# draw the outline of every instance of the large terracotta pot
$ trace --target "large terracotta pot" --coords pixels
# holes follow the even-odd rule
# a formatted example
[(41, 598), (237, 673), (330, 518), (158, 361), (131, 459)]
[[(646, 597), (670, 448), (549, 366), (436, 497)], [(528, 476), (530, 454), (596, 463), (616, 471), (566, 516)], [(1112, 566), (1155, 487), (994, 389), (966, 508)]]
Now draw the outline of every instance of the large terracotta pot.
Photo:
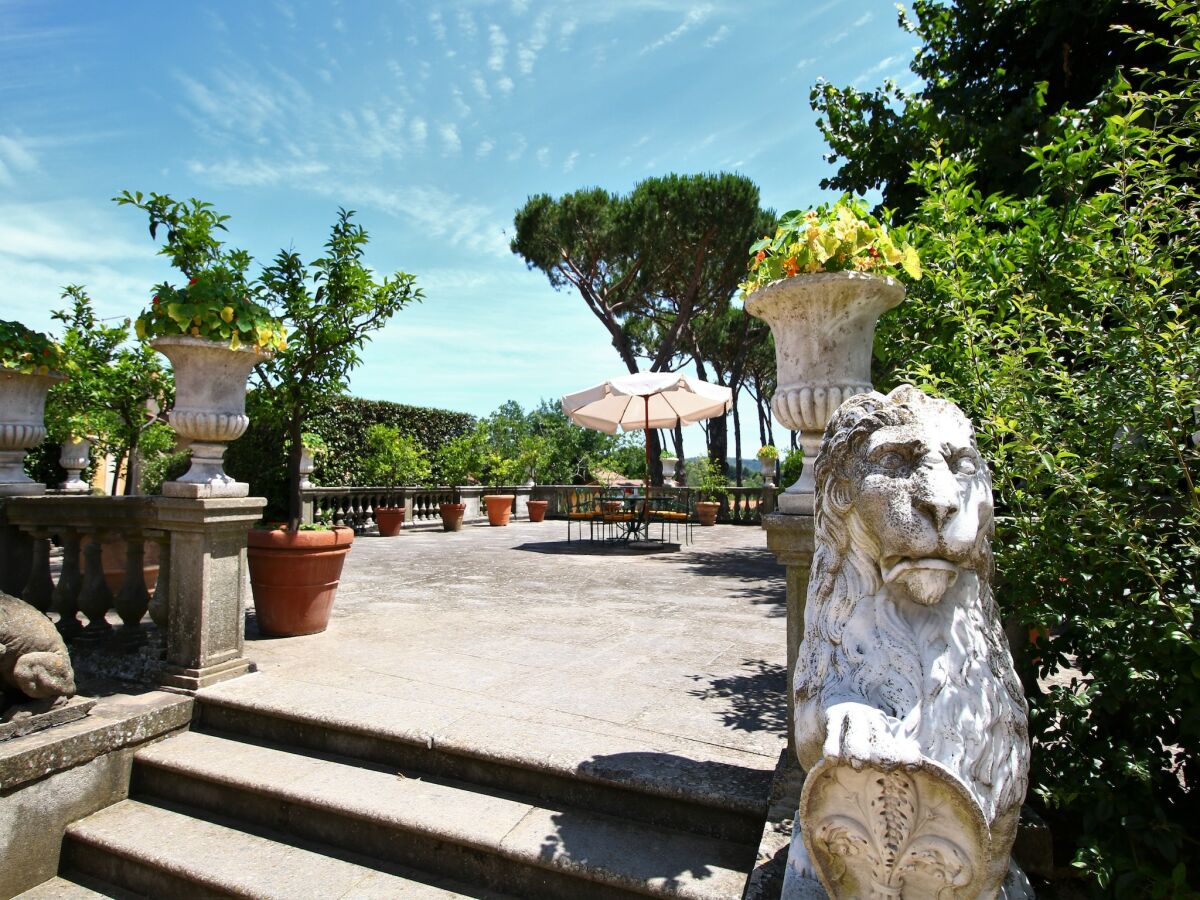
[(393, 537), (399, 534), (405, 518), (405, 507), (375, 507), (374, 517), (381, 537)]
[(45, 494), (46, 486), (33, 481), (24, 473), (24, 461), (28, 451), (37, 446), (45, 439), (44, 408), (48, 389), (64, 377), (58, 374), (24, 374), (0, 367), (0, 496), (24, 496)]
[(812, 467), (820, 448), (824, 430), (834, 411), (849, 397), (872, 390), (870, 372), (875, 324), (881, 314), (902, 302), (906, 293), (903, 285), (891, 278), (855, 272), (842, 272), (795, 276), (772, 284), (755, 292), (745, 303), (746, 312), (769, 323), (775, 342), (778, 386), (771, 405), (776, 419), (785, 427), (799, 432), (805, 460), (800, 479), (778, 497), (781, 512), (812, 514), (815, 483)]
[(353, 529), (342, 525), (323, 531), (251, 530), (248, 535), (248, 558), (252, 591), (259, 630), (265, 635), (285, 637), (319, 633), (327, 628), (344, 561), (354, 538)]
[(545, 500), (529, 500), (527, 504), (530, 522), (536, 523), (543, 521), (549, 505), (549, 501)]
[[(115, 595), (119, 593), (124, 583), (127, 565), (128, 543), (122, 538), (101, 541), (101, 561), (104, 578), (111, 592)], [(160, 567), (159, 546), (158, 541), (145, 541), (143, 553), (143, 577), (147, 592), (154, 592)]]
[(83, 437), (71, 437), (61, 445), (59, 464), (67, 473), (67, 479), (60, 484), (60, 490), (71, 493), (90, 493), (91, 485), (81, 479), (81, 472), (87, 467), (90, 462), (91, 441)]
[(441, 503), (439, 509), (443, 523), (443, 527), (445, 531), (461, 531), (463, 524), (466, 506), (464, 503)]
[(486, 504), (489, 524), (493, 526), (505, 526), (509, 524), (513, 503), (516, 495), (501, 495), (487, 495), (483, 498)]
[(715, 526), (718, 513), (720, 508), (720, 504), (716, 502), (706, 501), (698, 501), (695, 506), (698, 521), (701, 526)]
[(150, 345), (170, 360), (174, 373), (176, 395), (174, 407), (169, 413), (169, 420), (179, 436), (191, 442), (191, 466), (179, 479), (163, 483), (162, 491), (165, 496), (196, 498), (249, 496), (249, 485), (235, 480), (223, 470), (223, 457), (227, 444), (243, 435), (250, 421), (245, 411), (246, 379), (256, 364), (267, 356), (255, 347), (243, 346), (235, 351), (222, 342), (187, 336), (157, 338)]

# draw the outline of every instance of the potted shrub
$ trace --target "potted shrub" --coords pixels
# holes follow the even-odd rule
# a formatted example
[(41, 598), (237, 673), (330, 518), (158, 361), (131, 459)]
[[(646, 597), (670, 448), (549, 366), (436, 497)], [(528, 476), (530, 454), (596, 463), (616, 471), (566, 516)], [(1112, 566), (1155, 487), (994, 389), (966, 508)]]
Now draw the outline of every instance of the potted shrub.
[(456, 532), (462, 529), (466, 505), (460, 501), (459, 487), (468, 483), (478, 483), (478, 474), (481, 470), (482, 444), (478, 428), (470, 432), (448, 441), (438, 450), (435, 459), (439, 483), (450, 485), (453, 499), (439, 505), (444, 530)]
[[(402, 434), (398, 428), (384, 424), (374, 424), (366, 432), (366, 453), (363, 463), (364, 474), (371, 485), (393, 489), (399, 486), (417, 484), (430, 478), (431, 469), (425, 450), (410, 436)], [(380, 505), (375, 507), (375, 519), (381, 536), (390, 537), (399, 533), (405, 517), (404, 506)]]
[(695, 507), (698, 521), (701, 526), (714, 526), (721, 505), (718, 498), (728, 494), (728, 481), (725, 475), (705, 456), (695, 462), (693, 475), (697, 497)]
[[(494, 449), (489, 448), (485, 453), (482, 460), (482, 467), (486, 484), (496, 488), (512, 484), (522, 471), (522, 460), (506, 458)], [(505, 526), (509, 524), (516, 495), (509, 493), (496, 493), (483, 496), (490, 526)]]
[[(847, 195), (836, 203), (804, 212), (795, 210), (782, 214), (775, 234), (764, 237), (750, 247), (749, 277), (742, 284), (746, 312), (769, 323), (775, 340), (778, 391), (772, 400), (772, 408), (782, 425), (798, 432), (807, 458), (816, 458), (829, 416), (847, 398), (871, 390), (870, 372), (875, 324), (881, 314), (902, 302), (906, 289), (890, 275), (902, 270), (916, 280), (922, 276), (917, 250), (892, 236), (886, 227), (868, 212), (864, 202)], [(781, 512), (812, 515), (815, 484), (811, 466), (805, 466), (798, 482), (786, 488), (778, 500)]]
[(46, 486), (35, 482), (24, 473), (24, 461), (28, 451), (42, 442), (46, 438), (45, 405), (48, 389), (63, 377), (57, 370), (62, 363), (60, 346), (45, 335), (27, 328), (18, 322), (0, 320), (0, 496), (44, 494)]
[(300, 477), (300, 485), (303, 490), (313, 487), (310, 477), (314, 470), (316, 457), (327, 452), (328, 446), (323, 437), (315, 432), (304, 432), (301, 436), (301, 458), (298, 470)]
[(761, 447), (758, 451), (756, 455), (762, 469), (764, 486), (769, 487), (773, 486), (773, 480), (775, 472), (775, 468), (779, 457), (778, 449), (772, 444), (768, 444)]
[(534, 523), (543, 522), (549, 505), (549, 501), (544, 499), (529, 499), (527, 505), (530, 523)]
[[(258, 385), (281, 420), (289, 437), (289, 516), (286, 528), (249, 532), (249, 551), (252, 587), (260, 624), (271, 622), (264, 633), (280, 635), (312, 633), (326, 628), (334, 596), (326, 587), (337, 582), (354, 534), (350, 529), (317, 525), (301, 527), (302, 508), (300, 478), (304, 425), (308, 416), (345, 391), (350, 371), (360, 364), (362, 347), (394, 314), (422, 296), (413, 276), (399, 271), (379, 282), (363, 262), (368, 233), (353, 221), (353, 212), (341, 209), (333, 226), (323, 256), (306, 265), (295, 251), (280, 251), (255, 284), (259, 296), (290, 328), (288, 347), (256, 370)], [(278, 593), (263, 590), (273, 579), (292, 578), (290, 590)], [(288, 571), (306, 572), (312, 571), (301, 585)]]
[(210, 205), (194, 199), (183, 204), (165, 195), (124, 192), (113, 200), (121, 205), (130, 205), (147, 212), (152, 237), (164, 226), (168, 235), (161, 251), (188, 280), (181, 288), (165, 282), (157, 286), (150, 305), (134, 323), (137, 336), (171, 361), (175, 380), (175, 403), (167, 417), (179, 436), (190, 442), (191, 466), (182, 477), (162, 484), (164, 495), (194, 498), (248, 496), (250, 486), (224, 473), (225, 445), (243, 435), (250, 421), (245, 412), (246, 379), (252, 369), (286, 346), (286, 332), (279, 320), (253, 299), (246, 275), (251, 259), (243, 250), (225, 250), (213, 232), (224, 229), (225, 216), (217, 215)]

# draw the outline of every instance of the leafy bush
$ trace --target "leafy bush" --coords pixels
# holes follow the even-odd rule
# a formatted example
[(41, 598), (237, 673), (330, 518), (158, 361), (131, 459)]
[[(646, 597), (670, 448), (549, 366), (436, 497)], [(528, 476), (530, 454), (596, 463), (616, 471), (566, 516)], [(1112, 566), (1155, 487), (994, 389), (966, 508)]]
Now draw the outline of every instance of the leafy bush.
[(431, 469), (426, 452), (413, 438), (403, 434), (395, 426), (376, 424), (367, 429), (366, 436), (366, 451), (363, 466), (370, 484), (390, 487), (427, 483), (431, 475)]
[(974, 188), (972, 163), (938, 154), (915, 169), (913, 181), (923, 198), (908, 232), (921, 251), (926, 278), (910, 287), (908, 301), (880, 323), (881, 391), (906, 379), (956, 401), (976, 422), (982, 452), (992, 463), (997, 501), (997, 598), (1007, 618), (1036, 635), (1036, 642), (1012, 647), (1029, 696), (1034, 749), (1030, 799), (1051, 819), (1057, 844), (1094, 886), (1117, 895), (1181, 896), (1200, 886), (1200, 860), (1194, 827), (1200, 812), (1200, 589), (1200, 458), (1192, 437), (1200, 395), (1200, 345), (1194, 329), (1200, 289), (1195, 223), (1200, 214), (1195, 147), (1200, 130), (1193, 112), (1200, 99), (1200, 24), (1188, 5), (1170, 6), (1174, 61), (1154, 93), (1133, 93), (1124, 82), (1090, 108), (1061, 116), (1055, 141), (1033, 152), (1038, 191), (1029, 197), (984, 196)]
[(789, 450), (780, 466), (780, 475), (779, 486), (785, 488), (790, 487), (799, 479), (802, 471), (804, 458), (803, 447), (799, 447)]

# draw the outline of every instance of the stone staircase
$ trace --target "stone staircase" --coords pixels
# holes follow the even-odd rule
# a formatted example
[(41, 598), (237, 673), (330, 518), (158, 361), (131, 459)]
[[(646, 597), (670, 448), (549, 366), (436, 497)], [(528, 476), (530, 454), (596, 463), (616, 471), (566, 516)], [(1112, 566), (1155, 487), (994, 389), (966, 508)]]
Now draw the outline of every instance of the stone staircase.
[(511, 897), (596, 898), (644, 896), (739, 899), (756, 858), (771, 773), (668, 754), (635, 751), (581, 759), (566, 747), (545, 746), (555, 732), (546, 728), (537, 753), (482, 749), (505, 742), (439, 743), (430, 735), (386, 726), (338, 710), (348, 700), (328, 692), (302, 709), (285, 695), (264, 699), (217, 691), (201, 692), (194, 729), (143, 748), (135, 754), (129, 798), (70, 825), (65, 836), (60, 877), (21, 895), (28, 898), (245, 896), (250, 897)]

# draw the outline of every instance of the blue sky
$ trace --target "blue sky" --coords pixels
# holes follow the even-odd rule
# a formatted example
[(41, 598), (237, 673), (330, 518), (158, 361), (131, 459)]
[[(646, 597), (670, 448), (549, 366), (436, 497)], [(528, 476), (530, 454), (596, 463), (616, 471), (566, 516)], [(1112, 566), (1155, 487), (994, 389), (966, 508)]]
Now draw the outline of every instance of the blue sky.
[[(528, 406), (624, 372), (602, 328), (575, 294), (554, 291), (507, 248), (513, 214), (532, 193), (560, 194), (591, 185), (626, 193), (642, 178), (674, 172), (737, 171), (759, 184), (764, 204), (782, 210), (820, 201), (819, 181), (829, 170), (807, 95), (817, 78), (869, 88), (889, 76), (906, 85), (915, 39), (899, 29), (891, 0), (829, 0), (815, 3), (660, 0), (409, 2), (164, 2), (80, 3), (75, 0), (0, 0), (0, 316), (49, 330), (62, 284), (85, 283), (105, 316), (136, 316), (156, 282), (172, 277), (138, 212), (109, 202), (122, 188), (204, 198), (231, 217), (229, 242), (266, 261), (281, 247), (293, 246), (308, 259), (317, 256), (339, 205), (354, 209), (372, 237), (367, 261), (382, 273), (400, 269), (416, 274), (426, 301), (399, 314), (374, 340), (350, 386), (360, 396), (485, 414), (509, 398)], [(688, 437), (688, 453), (700, 451), (699, 438)]]

